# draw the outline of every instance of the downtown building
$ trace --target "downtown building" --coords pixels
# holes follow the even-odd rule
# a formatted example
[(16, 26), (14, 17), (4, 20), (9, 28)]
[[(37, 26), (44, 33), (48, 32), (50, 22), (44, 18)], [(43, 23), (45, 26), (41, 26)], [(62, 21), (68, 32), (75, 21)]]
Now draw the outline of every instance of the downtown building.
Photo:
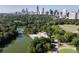
[(77, 19), (78, 17), (76, 12), (72, 11), (73, 12), (69, 12), (69, 16), (68, 19)]
[(79, 13), (75, 12), (76, 11), (71, 11), (69, 12), (65, 9), (63, 9), (59, 14), (59, 18), (70, 19), (79, 19)]
[(64, 19), (68, 18), (67, 14), (69, 12), (65, 9), (64, 9), (60, 12), (59, 13), (59, 18), (66, 18)]
[(79, 13), (77, 13), (77, 19), (79, 19)]

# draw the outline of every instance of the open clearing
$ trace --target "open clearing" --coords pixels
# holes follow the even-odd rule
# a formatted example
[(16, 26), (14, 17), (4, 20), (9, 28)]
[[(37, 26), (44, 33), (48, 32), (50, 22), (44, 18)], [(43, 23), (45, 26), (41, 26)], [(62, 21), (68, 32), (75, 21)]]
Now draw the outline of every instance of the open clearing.
[(65, 49), (61, 49), (60, 52), (61, 53), (77, 53), (77, 51), (70, 49), (69, 49), (63, 48)]
[(78, 28), (79, 30), (79, 26), (77, 25), (58, 25), (63, 28), (62, 29), (68, 32), (77, 33), (79, 33)]
[(65, 44), (67, 43), (63, 43), (62, 42), (63, 46), (59, 47), (59, 52), (62, 53), (77, 53), (76, 49), (77, 48), (71, 45)]

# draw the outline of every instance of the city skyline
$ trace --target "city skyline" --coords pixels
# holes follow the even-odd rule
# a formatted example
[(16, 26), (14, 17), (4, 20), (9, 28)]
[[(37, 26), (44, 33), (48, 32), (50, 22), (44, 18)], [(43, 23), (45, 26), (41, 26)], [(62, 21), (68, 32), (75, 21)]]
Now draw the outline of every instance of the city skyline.
[[(24, 9), (28, 8), (29, 11), (37, 11), (36, 7), (37, 9), (37, 5), (4, 5), (0, 5), (0, 13), (8, 13), (17, 12), (21, 12), (23, 8)], [(45, 11), (49, 11), (49, 9), (61, 11), (61, 10), (66, 9), (69, 11), (78, 11), (79, 7), (79, 5), (38, 5), (39, 6), (39, 10), (41, 13), (43, 7)]]

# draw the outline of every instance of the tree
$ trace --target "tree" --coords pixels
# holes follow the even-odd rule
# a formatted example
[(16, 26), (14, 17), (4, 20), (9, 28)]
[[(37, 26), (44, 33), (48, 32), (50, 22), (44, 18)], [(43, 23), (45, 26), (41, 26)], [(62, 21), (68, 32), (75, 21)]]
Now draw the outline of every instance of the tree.
[(72, 42), (72, 43), (76, 48), (76, 49), (79, 53), (79, 38), (74, 38)]
[(51, 51), (51, 44), (50, 43), (46, 43), (45, 45), (47, 50), (50, 51)]
[(79, 38), (75, 38), (72, 40), (72, 44), (76, 46), (79, 46)]
[(45, 50), (42, 43), (40, 43), (36, 45), (36, 52), (40, 53), (44, 53), (46, 49)]
[[(32, 45), (30, 47), (29, 45), (29, 50), (32, 52), (43, 53), (48, 51), (51, 50), (51, 40), (49, 38), (45, 38), (41, 37), (43, 38), (36, 38), (32, 41)], [(34, 50), (32, 49), (35, 48)]]
[(59, 30), (59, 32), (57, 32), (61, 35), (64, 35), (65, 31), (63, 30)]
[(36, 52), (36, 50), (34, 46), (33, 47), (33, 42), (31, 42), (28, 46), (26, 50), (27, 53), (31, 52), (32, 53)]
[(63, 35), (57, 34), (55, 37), (58, 41), (62, 43), (66, 42), (66, 41)]
[(79, 27), (77, 30), (79, 31)]
[(64, 35), (64, 37), (66, 41), (67, 42), (71, 42), (73, 38), (72, 33), (70, 33), (66, 32)]

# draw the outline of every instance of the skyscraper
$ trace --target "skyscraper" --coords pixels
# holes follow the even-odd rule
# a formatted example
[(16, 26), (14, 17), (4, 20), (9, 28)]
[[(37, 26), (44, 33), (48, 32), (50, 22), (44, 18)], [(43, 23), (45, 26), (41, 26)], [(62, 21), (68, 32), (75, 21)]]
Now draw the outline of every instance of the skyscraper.
[(22, 9), (22, 13), (25, 13), (25, 11), (26, 10)]
[(79, 14), (79, 10), (78, 8), (78, 12)]
[(50, 12), (46, 11), (46, 15), (49, 15), (49, 13)]
[(26, 8), (26, 14), (28, 14), (28, 8)]
[(69, 12), (65, 9), (63, 9), (62, 12), (62, 18), (66, 18), (67, 16), (67, 12)]
[(40, 14), (39, 7), (37, 4), (37, 14)]
[(50, 15), (53, 15), (53, 11), (54, 10), (50, 9)]
[(72, 11), (73, 12), (69, 12), (69, 19), (76, 19), (76, 12)]
[(42, 8), (42, 13), (40, 14), (44, 14), (44, 8)]
[(54, 15), (55, 17), (58, 11), (56, 10), (54, 10)]

